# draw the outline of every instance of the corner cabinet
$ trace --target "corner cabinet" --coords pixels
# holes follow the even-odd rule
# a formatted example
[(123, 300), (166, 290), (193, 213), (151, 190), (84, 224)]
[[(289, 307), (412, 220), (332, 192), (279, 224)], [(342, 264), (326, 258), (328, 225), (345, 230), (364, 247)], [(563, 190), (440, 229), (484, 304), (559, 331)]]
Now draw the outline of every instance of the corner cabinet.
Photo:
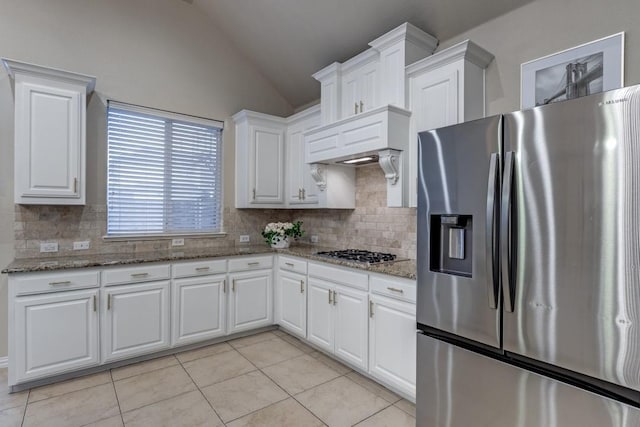
[(81, 205), (85, 204), (86, 146), (86, 97), (95, 87), (95, 77), (33, 65), (7, 59), (2, 59), (4, 66), (15, 82), (15, 185), (14, 198), (16, 204)]
[(273, 290), (272, 277), (273, 255), (237, 258), (229, 260), (229, 274), (228, 278), (230, 287), (229, 291), (227, 332), (229, 334), (271, 325), (273, 321)]
[(286, 127), (286, 123), (284, 119), (260, 113), (243, 110), (233, 116), (236, 126), (236, 162), (235, 166), (236, 184), (236, 208), (257, 207), (262, 208), (275, 207), (282, 207), (285, 202), (284, 169), (284, 142)]
[(311, 166), (305, 163), (304, 133), (319, 126), (320, 124), (320, 106), (317, 105), (288, 118), (288, 124), (285, 143), (286, 150), (286, 171), (285, 180), (287, 184), (287, 203), (290, 205), (318, 205), (320, 201), (320, 191), (312, 177)]

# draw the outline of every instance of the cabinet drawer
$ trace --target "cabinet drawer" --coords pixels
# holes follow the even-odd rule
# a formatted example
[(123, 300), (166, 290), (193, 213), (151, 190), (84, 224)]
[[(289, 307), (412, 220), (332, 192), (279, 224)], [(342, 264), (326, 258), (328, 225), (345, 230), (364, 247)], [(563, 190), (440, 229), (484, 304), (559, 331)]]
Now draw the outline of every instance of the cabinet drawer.
[(278, 256), (278, 263), (279, 269), (291, 271), (307, 275), (307, 263), (306, 261), (294, 258), (282, 256)]
[(309, 276), (315, 277), (348, 286), (364, 290), (368, 290), (368, 274), (343, 268), (334, 267), (323, 264), (309, 263), (308, 266), (308, 272)]
[(97, 270), (93, 271), (88, 271), (68, 271), (57, 273), (36, 273), (20, 275), (11, 279), (15, 282), (16, 295), (23, 295), (63, 291), (74, 289), (90, 288), (99, 286), (99, 273)]
[(376, 276), (371, 275), (370, 280), (371, 291), (374, 293), (414, 303), (416, 302), (416, 282), (412, 280), (399, 278), (392, 278)]
[(147, 265), (132, 267), (116, 268), (104, 270), (102, 274), (103, 284), (107, 286), (129, 283), (142, 282), (167, 279), (170, 277), (170, 264), (165, 264), (163, 265)]
[(273, 255), (268, 255), (266, 256), (259, 256), (249, 257), (235, 258), (228, 260), (228, 266), (229, 272), (242, 271), (272, 268), (273, 264)]
[(205, 275), (226, 273), (227, 267), (227, 263), (226, 259), (221, 259), (217, 260), (207, 260), (192, 262), (181, 263), (173, 265), (173, 278), (191, 277)]

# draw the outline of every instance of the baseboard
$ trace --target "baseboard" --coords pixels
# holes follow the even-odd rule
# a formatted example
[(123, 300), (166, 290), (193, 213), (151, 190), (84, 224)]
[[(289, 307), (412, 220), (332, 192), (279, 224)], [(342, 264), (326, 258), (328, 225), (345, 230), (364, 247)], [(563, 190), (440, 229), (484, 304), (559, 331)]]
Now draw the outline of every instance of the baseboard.
[(7, 368), (8, 366), (8, 356), (3, 356), (5, 357), (0, 357), (0, 369), (3, 368)]

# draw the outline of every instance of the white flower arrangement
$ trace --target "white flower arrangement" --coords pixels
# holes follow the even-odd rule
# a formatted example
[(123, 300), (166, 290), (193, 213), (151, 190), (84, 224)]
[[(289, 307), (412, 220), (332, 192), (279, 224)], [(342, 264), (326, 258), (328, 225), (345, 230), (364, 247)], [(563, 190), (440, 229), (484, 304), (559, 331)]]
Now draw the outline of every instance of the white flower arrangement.
[(304, 232), (301, 230), (302, 222), (298, 221), (293, 223), (289, 222), (282, 222), (268, 223), (261, 235), (265, 238), (266, 243), (271, 244), (277, 243), (286, 238), (289, 237), (297, 238), (302, 236)]

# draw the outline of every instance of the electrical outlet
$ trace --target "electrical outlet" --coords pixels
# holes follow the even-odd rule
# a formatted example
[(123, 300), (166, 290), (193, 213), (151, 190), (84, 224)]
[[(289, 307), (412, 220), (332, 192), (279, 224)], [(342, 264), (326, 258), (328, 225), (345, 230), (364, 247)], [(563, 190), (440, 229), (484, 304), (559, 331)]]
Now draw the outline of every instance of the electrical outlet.
[(250, 241), (250, 236), (248, 235), (240, 235), (239, 238), (239, 242), (242, 243), (249, 243)]
[(317, 235), (311, 235), (310, 238), (310, 242), (313, 243), (318, 243), (319, 239)]
[(172, 240), (172, 246), (184, 246), (184, 238), (175, 238), (173, 239)]
[(41, 242), (40, 245), (40, 252), (42, 253), (49, 252), (58, 252), (58, 243), (56, 242)]
[(73, 242), (73, 250), (88, 250), (90, 247), (90, 241), (76, 241), (78, 242)]

